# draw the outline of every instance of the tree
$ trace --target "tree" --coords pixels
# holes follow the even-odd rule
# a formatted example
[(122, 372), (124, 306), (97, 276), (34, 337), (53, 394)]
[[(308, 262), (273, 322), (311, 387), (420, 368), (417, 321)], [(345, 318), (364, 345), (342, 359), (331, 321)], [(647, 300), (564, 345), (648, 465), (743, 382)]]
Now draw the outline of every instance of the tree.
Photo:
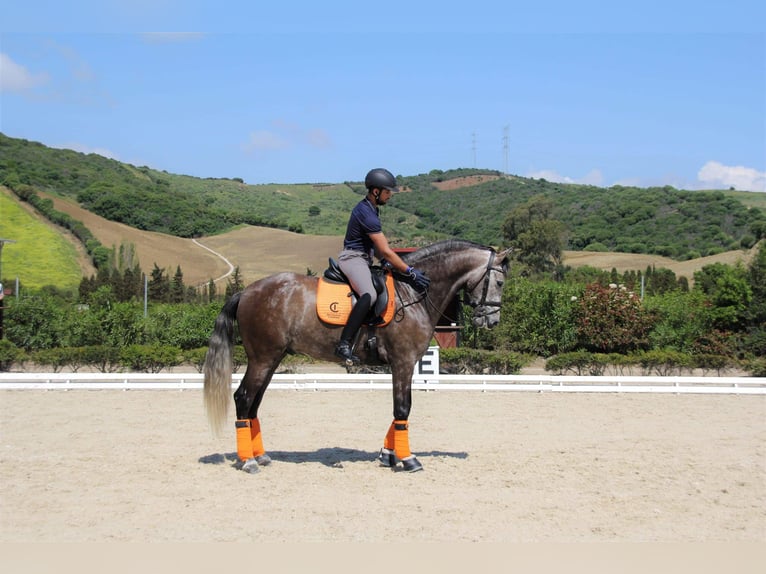
[(244, 289), (244, 284), (240, 272), (239, 266), (236, 266), (232, 274), (227, 283), (225, 294), (226, 300), (234, 294)]
[(180, 303), (184, 302), (184, 291), (183, 274), (179, 265), (177, 268), (170, 286), (169, 298), (171, 303)]
[(170, 288), (170, 280), (165, 274), (164, 270), (159, 268), (155, 262), (151, 273), (151, 277), (148, 283), (148, 295), (150, 300), (158, 302), (167, 302), (169, 298)]
[(743, 342), (744, 349), (753, 356), (760, 357), (766, 356), (766, 241), (762, 241), (749, 265), (747, 276), (752, 295), (751, 300), (746, 312), (747, 324), (747, 334)]
[(533, 197), (524, 204), (511, 211), (503, 224), (502, 229), (504, 238), (510, 246), (514, 248), (514, 253), (517, 260), (528, 267), (533, 272), (543, 272), (555, 270), (561, 266), (564, 241), (566, 226), (561, 222), (551, 218), (554, 205), (551, 199), (541, 195)]
[(713, 263), (694, 273), (695, 283), (695, 289), (701, 290), (708, 298), (713, 307), (712, 311), (715, 327), (722, 330), (741, 331), (745, 325), (746, 312), (750, 304), (752, 293), (747, 278), (745, 269), (740, 265), (734, 267), (720, 263)]

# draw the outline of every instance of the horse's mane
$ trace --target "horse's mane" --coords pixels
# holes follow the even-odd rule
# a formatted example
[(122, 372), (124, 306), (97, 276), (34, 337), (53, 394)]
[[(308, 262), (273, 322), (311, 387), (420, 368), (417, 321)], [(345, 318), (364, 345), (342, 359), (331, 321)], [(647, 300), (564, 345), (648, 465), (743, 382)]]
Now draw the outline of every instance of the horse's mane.
[(490, 251), (492, 248), (472, 241), (460, 239), (449, 239), (440, 241), (416, 250), (403, 256), (404, 260), (411, 264), (415, 264), (438, 255), (469, 249), (477, 249)]

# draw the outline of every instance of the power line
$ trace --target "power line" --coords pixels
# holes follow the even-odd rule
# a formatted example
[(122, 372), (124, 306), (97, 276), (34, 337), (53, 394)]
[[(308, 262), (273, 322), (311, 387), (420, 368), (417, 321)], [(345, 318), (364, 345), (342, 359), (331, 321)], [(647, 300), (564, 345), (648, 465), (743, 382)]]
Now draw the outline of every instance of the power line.
[(506, 125), (503, 129), (503, 142), (504, 162), (503, 171), (505, 175), (509, 175), (509, 125)]

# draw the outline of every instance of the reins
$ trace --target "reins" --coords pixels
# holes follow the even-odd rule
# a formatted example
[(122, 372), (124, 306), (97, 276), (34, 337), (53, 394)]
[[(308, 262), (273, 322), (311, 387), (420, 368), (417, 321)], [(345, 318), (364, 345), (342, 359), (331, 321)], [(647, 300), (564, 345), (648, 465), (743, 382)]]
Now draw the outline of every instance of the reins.
[[(475, 309), (479, 307), (486, 308), (500, 308), (502, 305), (501, 301), (487, 301), (492, 271), (505, 274), (503, 268), (494, 266), (496, 255), (495, 251), (490, 250), (490, 256), (484, 272), (477, 282), (472, 288), (464, 287), (464, 304), (465, 302), (465, 292), (474, 290), (483, 279), (482, 295), (478, 304), (466, 303)], [(399, 289), (399, 280), (395, 284), (395, 290), (401, 306), (397, 308), (395, 312), (394, 321), (399, 322), (403, 320), (405, 316), (405, 309), (410, 306), (424, 302), (441, 317), (451, 322), (456, 322), (458, 318), (452, 318), (443, 313), (432, 301), (427, 290), (416, 299), (408, 302), (405, 302)], [(482, 317), (490, 315), (497, 311), (492, 310), (488, 310), (479, 314), (474, 312), (474, 317)]]

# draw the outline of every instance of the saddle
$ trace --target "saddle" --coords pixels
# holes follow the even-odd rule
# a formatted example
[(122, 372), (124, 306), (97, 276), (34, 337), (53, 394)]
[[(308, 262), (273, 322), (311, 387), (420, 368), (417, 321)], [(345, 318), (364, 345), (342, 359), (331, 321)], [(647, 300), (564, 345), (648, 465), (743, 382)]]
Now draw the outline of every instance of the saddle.
[[(329, 258), (329, 266), (318, 280), (316, 309), (319, 319), (332, 325), (345, 325), (349, 315), (358, 298), (358, 294), (351, 288), (347, 278), (333, 258)], [(378, 266), (371, 266), (371, 273), (373, 282), (377, 295), (377, 299), (365, 322), (368, 325), (383, 326), (389, 323), (393, 318), (395, 310), (394, 281), (392, 273)]]

